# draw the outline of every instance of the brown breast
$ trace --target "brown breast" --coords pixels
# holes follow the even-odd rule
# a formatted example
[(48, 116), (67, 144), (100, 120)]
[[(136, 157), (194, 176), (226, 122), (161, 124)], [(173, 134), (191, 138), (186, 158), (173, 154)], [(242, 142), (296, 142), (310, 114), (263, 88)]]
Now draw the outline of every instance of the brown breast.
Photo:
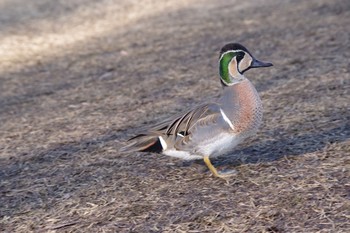
[(262, 106), (261, 101), (258, 94), (252, 83), (247, 79), (244, 80), (231, 86), (225, 88), (224, 93), (220, 101), (222, 108), (228, 117), (231, 121), (234, 127), (234, 133), (239, 134), (245, 134), (249, 135), (256, 132), (262, 121)]

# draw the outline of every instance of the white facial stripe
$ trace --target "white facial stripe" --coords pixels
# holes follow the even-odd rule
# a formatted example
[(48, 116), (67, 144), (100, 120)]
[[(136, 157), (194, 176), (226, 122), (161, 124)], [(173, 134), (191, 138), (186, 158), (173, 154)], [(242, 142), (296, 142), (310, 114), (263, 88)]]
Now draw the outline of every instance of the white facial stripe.
[(165, 150), (167, 149), (167, 144), (164, 139), (160, 136), (157, 138), (159, 138), (161, 145), (164, 151)]
[(220, 111), (223, 118), (226, 123), (228, 123), (228, 124), (233, 131), (234, 129), (234, 127), (232, 123), (222, 109), (220, 107)]

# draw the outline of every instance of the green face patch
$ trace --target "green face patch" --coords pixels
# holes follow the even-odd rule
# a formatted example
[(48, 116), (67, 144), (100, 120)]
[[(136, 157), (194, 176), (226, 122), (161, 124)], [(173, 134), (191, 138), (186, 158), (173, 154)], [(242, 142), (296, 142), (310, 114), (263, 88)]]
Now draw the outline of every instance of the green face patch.
[(226, 84), (230, 84), (231, 82), (229, 71), (229, 64), (234, 57), (239, 53), (237, 52), (226, 52), (221, 58), (219, 62), (219, 70), (222, 81)]

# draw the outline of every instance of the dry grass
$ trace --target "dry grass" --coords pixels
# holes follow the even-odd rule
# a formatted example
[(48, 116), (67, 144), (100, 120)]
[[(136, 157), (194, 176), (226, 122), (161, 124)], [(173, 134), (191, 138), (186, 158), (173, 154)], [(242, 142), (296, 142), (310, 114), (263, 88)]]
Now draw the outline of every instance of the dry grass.
[[(38, 0), (0, 0), (0, 121), (0, 231), (8, 232), (349, 232), (350, 223), (350, 73), (349, 69), (350, 47), (348, 24), (350, 4), (346, 1), (274, 1), (270, 0), (254, 1), (164, 1), (160, 3), (147, 0), (141, 1), (60, 1)], [(219, 95), (220, 89), (217, 74), (218, 49), (228, 41), (237, 41), (246, 45), (258, 58), (273, 62), (275, 66), (271, 69), (249, 71), (247, 75), (257, 86), (264, 104), (264, 125), (257, 135), (239, 148), (230, 156), (217, 159), (214, 163), (221, 169), (234, 167), (239, 173), (227, 183), (210, 176), (203, 163), (184, 163), (175, 159), (154, 154), (119, 154), (118, 149), (124, 140), (141, 125), (153, 123), (169, 115)]]

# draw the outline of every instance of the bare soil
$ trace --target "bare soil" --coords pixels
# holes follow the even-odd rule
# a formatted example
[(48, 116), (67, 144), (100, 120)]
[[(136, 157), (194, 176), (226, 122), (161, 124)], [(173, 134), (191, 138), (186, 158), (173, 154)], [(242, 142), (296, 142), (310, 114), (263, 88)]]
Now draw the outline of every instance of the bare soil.
[[(166, 1), (88, 0), (0, 0), (0, 231), (7, 232), (350, 232), (350, 48), (350, 1), (339, 0), (281, 1), (268, 0), (250, 1), (170, 0)], [(195, 105), (219, 97), (221, 89), (217, 72), (218, 51), (226, 42), (241, 42), (258, 58), (275, 64), (273, 68), (248, 71), (246, 75), (257, 87), (264, 105), (264, 124), (258, 134), (237, 148), (233, 153), (213, 161), (218, 169), (237, 169), (237, 174), (228, 182), (212, 177), (203, 162), (185, 162), (158, 154), (144, 153), (122, 154), (118, 152), (124, 141), (141, 127), (150, 124)]]

